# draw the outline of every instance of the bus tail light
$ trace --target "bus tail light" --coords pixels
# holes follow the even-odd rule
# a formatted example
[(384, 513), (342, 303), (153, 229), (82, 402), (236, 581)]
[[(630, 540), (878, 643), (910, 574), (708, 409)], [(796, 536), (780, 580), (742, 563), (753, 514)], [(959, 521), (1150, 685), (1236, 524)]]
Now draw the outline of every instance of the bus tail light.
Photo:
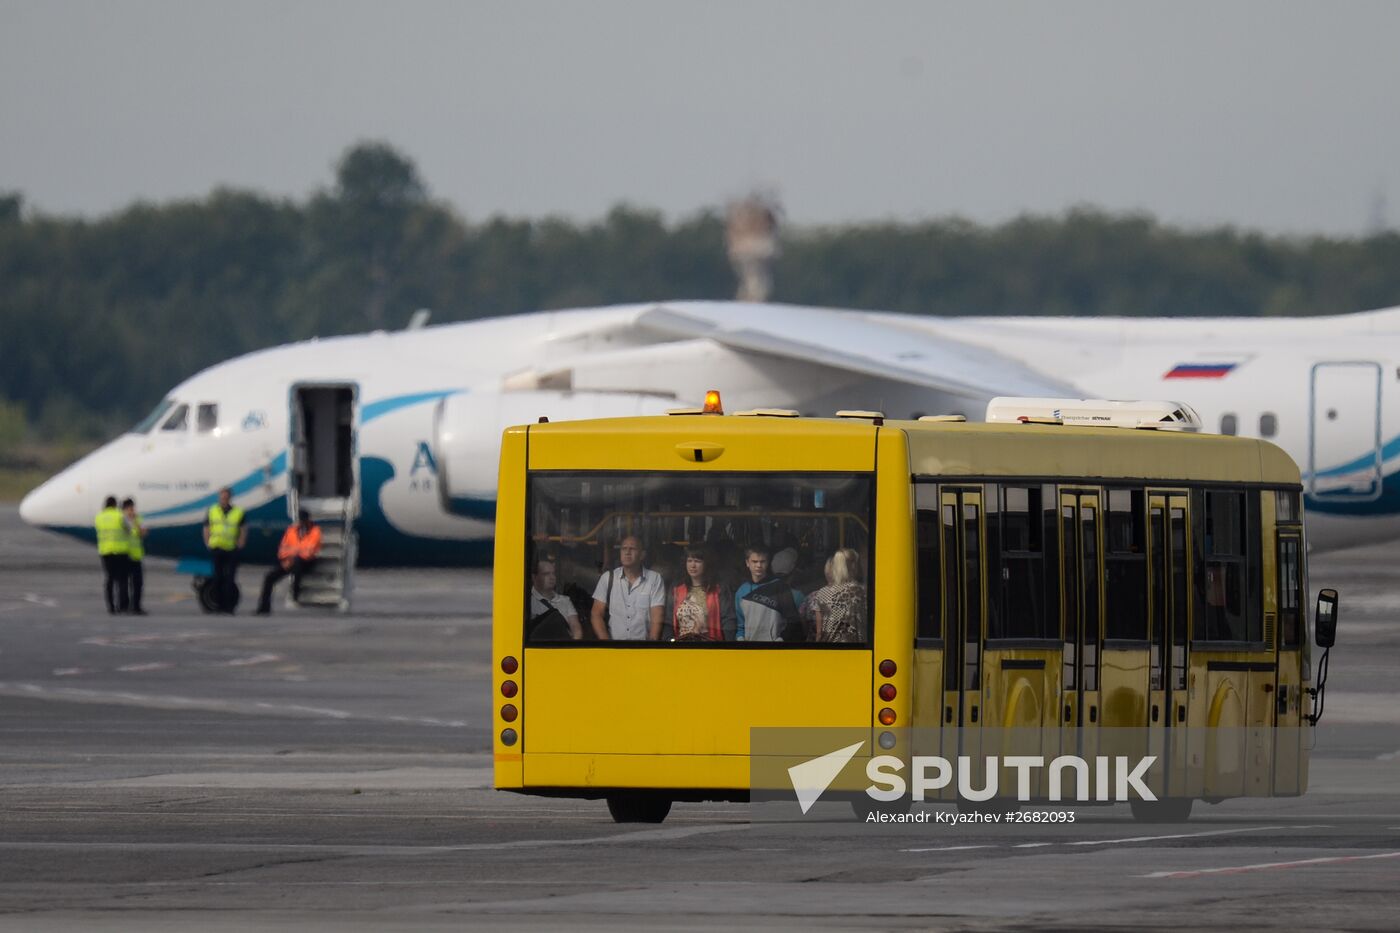
[(878, 670), (882, 677), (892, 677), (897, 671), (897, 666), (894, 660), (890, 659), (885, 659), (880, 662)]
[(501, 731), (500, 737), (503, 744), (507, 746), (514, 746), (518, 740), (518, 734), (514, 728), (507, 728)]
[(897, 693), (895, 686), (892, 684), (884, 684), (879, 689), (879, 697), (886, 702), (890, 702), (896, 697)]
[(513, 680), (507, 680), (501, 683), (501, 692), (504, 697), (509, 698), (515, 697), (518, 691), (518, 686)]
[(894, 710), (888, 707), (881, 710), (878, 715), (878, 719), (881, 724), (886, 726), (890, 726), (894, 724), (897, 718)]
[(517, 659), (512, 656), (507, 656), (501, 660), (501, 668), (504, 673), (508, 675), (514, 675), (519, 667)]
[(518, 715), (517, 707), (512, 704), (506, 704), (502, 706), (500, 713), (503, 720), (507, 722), (514, 722)]

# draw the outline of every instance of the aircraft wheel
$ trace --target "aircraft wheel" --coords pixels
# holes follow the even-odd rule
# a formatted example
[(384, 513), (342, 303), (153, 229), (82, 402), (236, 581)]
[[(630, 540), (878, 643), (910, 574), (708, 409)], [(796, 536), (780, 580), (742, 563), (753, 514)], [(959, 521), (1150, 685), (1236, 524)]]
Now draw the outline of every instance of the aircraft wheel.
[(240, 591), (236, 583), (233, 589), (234, 598), (231, 606), (225, 607), (219, 603), (213, 578), (197, 577), (193, 579), (193, 587), (196, 593), (200, 605), (204, 612), (212, 614), (223, 612), (231, 612), (237, 607), (240, 597)]
[(201, 608), (207, 613), (215, 613), (220, 610), (215, 597), (213, 582), (212, 578), (195, 577), (193, 581), (193, 587)]

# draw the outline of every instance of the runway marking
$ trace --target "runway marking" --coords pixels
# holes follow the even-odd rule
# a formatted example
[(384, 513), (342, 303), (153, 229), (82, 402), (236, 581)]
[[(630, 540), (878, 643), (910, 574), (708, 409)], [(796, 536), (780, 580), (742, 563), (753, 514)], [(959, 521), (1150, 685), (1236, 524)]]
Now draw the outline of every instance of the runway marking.
[(1145, 836), (1114, 838), (1094, 840), (1084, 840), (1060, 843), (1064, 845), (1079, 846), (1107, 845), (1205, 837), (1284, 829), (1297, 829), (1320, 828), (1316, 826), (1285, 827), (1286, 826), (1275, 826), (1252, 827), (1154, 836)]
[(78, 676), (86, 673), (90, 673), (91, 669), (79, 667), (73, 667), (69, 668), (57, 668), (52, 671), (52, 675), (57, 677)]
[(105, 691), (72, 687), (49, 687), (34, 683), (0, 682), (0, 695), (50, 698), (59, 701), (99, 703), (120, 703), (149, 708), (190, 710), (249, 715), (267, 714), (420, 725), (449, 728), (463, 728), (469, 725), (467, 721), (441, 718), (362, 714), (338, 709), (296, 704), (275, 703), (264, 701), (223, 701), (167, 695), (143, 694), (125, 691)]
[(252, 666), (265, 663), (277, 662), (284, 659), (281, 655), (270, 653), (264, 653), (242, 658), (237, 658), (224, 662), (224, 666), (239, 667)]
[(117, 672), (129, 673), (133, 673), (153, 671), (170, 669), (175, 666), (169, 662), (145, 662), (125, 665), (116, 668)]
[(45, 608), (56, 608), (58, 604), (56, 600), (33, 593), (25, 593), (20, 598), (19, 602), (14, 605), (0, 606), (0, 612), (16, 611), (37, 606)]
[(1333, 856), (1289, 861), (1193, 870), (1169, 871), (1155, 872), (1137, 877), (1182, 879), (1210, 875), (1235, 874), (1266, 870), (1294, 868), (1325, 864), (1347, 863), (1357, 861), (1400, 858), (1400, 851), (1365, 855)]
[(104, 635), (90, 636), (80, 640), (79, 644), (107, 647), (143, 647), (155, 644), (165, 647), (164, 643), (173, 642), (180, 643), (213, 637), (213, 633), (206, 630), (147, 633), (137, 633), (121, 635)]
[[(1317, 828), (1327, 828), (1328, 824), (1308, 824), (1299, 826), (1284, 826), (1280, 825), (1229, 829), (1153, 836), (1141, 836), (1058, 842), (1034, 842), (1013, 845), (1009, 848), (1024, 849), (1061, 845), (1066, 846), (1096, 846), (1230, 835), (1242, 833), (1286, 829), (1299, 830)], [(954, 851), (973, 849), (996, 848), (996, 844), (982, 844), (932, 848), (906, 848), (898, 851), (910, 853), (920, 853)]]
[(917, 848), (901, 849), (902, 852), (917, 853), (942, 852), (992, 848), (997, 847), (991, 844), (982, 844), (978, 845), (970, 845), (943, 847), (925, 848)]
[(16, 842), (0, 841), (0, 851), (51, 850), (178, 852), (238, 852), (259, 853), (273, 851), (351, 855), (433, 855), (465, 852), (572, 846), (628, 844), (675, 840), (694, 836), (751, 829), (749, 823), (665, 828), (574, 839), (531, 839), (457, 845), (420, 846), (253, 843), (221, 844), (178, 843), (54, 842)]

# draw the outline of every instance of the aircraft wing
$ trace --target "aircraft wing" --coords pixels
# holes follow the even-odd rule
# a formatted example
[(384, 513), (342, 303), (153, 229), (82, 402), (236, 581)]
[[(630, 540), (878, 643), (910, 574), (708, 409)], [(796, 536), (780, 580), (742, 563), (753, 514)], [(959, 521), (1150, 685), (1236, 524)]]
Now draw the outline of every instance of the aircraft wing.
[(640, 312), (634, 325), (669, 339), (707, 339), (737, 351), (809, 362), (858, 375), (906, 383), (964, 397), (987, 398), (999, 395), (1064, 397), (1081, 394), (1072, 385), (1035, 371), (1021, 361), (921, 327), (899, 325), (888, 315), (873, 316), (857, 312), (779, 305), (692, 302), (648, 307)]

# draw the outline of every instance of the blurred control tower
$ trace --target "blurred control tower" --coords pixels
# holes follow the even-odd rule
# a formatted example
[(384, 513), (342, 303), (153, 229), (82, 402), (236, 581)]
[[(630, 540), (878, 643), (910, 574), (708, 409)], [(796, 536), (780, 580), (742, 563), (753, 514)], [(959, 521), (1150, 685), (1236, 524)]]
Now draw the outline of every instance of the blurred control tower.
[(772, 289), (772, 265), (781, 252), (778, 237), (781, 209), (776, 197), (768, 194), (755, 193), (729, 204), (727, 211), (726, 241), (728, 255), (739, 281), (736, 300), (759, 302), (767, 301)]

